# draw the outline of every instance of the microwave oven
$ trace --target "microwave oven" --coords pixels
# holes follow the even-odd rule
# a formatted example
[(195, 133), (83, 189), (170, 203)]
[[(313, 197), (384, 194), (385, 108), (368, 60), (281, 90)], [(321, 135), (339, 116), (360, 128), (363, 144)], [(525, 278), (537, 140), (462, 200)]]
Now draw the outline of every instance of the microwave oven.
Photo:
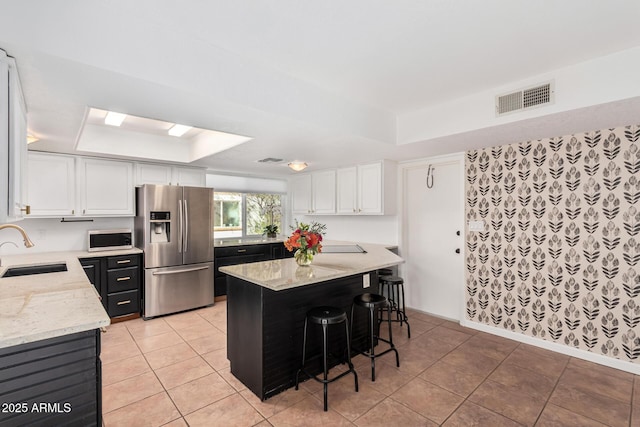
[(88, 251), (90, 252), (114, 250), (131, 249), (133, 248), (133, 237), (131, 229), (114, 229), (110, 230), (88, 230)]

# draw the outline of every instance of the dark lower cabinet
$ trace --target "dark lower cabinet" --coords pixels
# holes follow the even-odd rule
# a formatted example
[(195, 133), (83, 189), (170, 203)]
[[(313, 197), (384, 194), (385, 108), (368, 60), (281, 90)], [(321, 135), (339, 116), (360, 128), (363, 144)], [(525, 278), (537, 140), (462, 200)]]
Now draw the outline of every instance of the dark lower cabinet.
[(97, 329), (0, 349), (0, 426), (7, 427), (28, 425), (41, 426), (100, 426), (102, 422), (102, 410), (100, 344), (100, 331)]
[(214, 253), (215, 276), (214, 281), (215, 296), (227, 295), (227, 284), (226, 275), (218, 270), (224, 266), (240, 264), (292, 257), (294, 253), (289, 253), (282, 242), (276, 243), (271, 243), (237, 246), (219, 247), (215, 248)]
[(142, 263), (140, 254), (79, 259), (81, 264), (90, 281), (96, 288), (101, 296), (103, 306), (111, 318), (126, 316), (139, 315), (141, 311), (141, 286), (142, 278), (141, 269)]

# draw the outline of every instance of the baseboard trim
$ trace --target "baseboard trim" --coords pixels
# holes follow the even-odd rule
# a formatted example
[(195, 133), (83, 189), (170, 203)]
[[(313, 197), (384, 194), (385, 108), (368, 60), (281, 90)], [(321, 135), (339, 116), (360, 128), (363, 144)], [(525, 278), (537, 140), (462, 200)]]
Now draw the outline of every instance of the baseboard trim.
[(617, 369), (637, 375), (640, 375), (640, 365), (606, 356), (589, 352), (584, 350), (574, 348), (518, 333), (509, 331), (484, 324), (463, 319), (459, 322), (462, 326), (510, 339), (563, 354), (589, 361)]

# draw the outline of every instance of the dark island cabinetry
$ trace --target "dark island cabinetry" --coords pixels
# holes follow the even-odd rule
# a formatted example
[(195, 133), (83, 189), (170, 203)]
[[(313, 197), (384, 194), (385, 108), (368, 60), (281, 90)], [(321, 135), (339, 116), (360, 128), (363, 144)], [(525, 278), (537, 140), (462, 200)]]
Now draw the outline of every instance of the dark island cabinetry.
[(219, 267), (262, 261), (285, 258), (293, 256), (293, 252), (287, 251), (282, 241), (273, 243), (255, 244), (251, 245), (231, 246), (216, 247), (214, 251), (215, 279), (215, 296), (222, 296), (227, 294), (227, 275), (219, 271)]
[(100, 339), (100, 331), (96, 329), (0, 349), (0, 405), (0, 425), (5, 427), (29, 425), (56, 426), (102, 426)]
[(141, 308), (141, 269), (142, 263), (140, 254), (130, 254), (126, 255), (79, 259), (89, 280), (96, 288), (101, 297), (102, 303), (111, 318), (130, 318), (139, 316)]

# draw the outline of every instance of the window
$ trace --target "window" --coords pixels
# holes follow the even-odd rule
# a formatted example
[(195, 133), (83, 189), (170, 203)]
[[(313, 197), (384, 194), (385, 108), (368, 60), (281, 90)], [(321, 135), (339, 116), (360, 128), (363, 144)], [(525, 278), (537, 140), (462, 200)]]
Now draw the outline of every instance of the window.
[(244, 193), (214, 192), (214, 238), (223, 238), (253, 236), (262, 235), (265, 226), (273, 224), (278, 226), (279, 232), (282, 232), (282, 196), (278, 194), (260, 193)]

